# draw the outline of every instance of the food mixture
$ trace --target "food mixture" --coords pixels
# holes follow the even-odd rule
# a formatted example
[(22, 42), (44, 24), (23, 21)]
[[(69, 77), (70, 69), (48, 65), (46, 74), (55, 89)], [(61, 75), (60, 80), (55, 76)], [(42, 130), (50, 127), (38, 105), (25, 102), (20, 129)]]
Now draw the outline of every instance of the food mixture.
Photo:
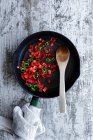
[(48, 84), (51, 84), (51, 78), (54, 71), (55, 73), (57, 66), (57, 64), (55, 58), (55, 54), (52, 53), (53, 48), (54, 44), (55, 43), (57, 39), (53, 37), (49, 40), (47, 40), (47, 41), (41, 38), (39, 39), (37, 44), (33, 46), (32, 44), (29, 44), (28, 49), (28, 57), (27, 59), (22, 61), (19, 67), (18, 65), (17, 67), (20, 71), (21, 75), (21, 77), (25, 83), (31, 90), (33, 92), (40, 90), (38, 91), (40, 92), (45, 92), (49, 89), (48, 88), (44, 83), (43, 80), (46, 79)]

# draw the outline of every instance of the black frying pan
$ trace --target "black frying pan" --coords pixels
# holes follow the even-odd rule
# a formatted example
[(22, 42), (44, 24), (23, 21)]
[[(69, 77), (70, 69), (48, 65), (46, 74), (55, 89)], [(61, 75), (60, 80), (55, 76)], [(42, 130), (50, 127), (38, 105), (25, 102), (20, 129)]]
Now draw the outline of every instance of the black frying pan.
[(25, 59), (25, 58), (27, 54), (28, 46), (30, 43), (34, 45), (35, 45), (39, 38), (42, 38), (46, 40), (46, 39), (50, 39), (50, 37), (56, 37), (57, 39), (57, 40), (53, 48), (54, 48), (55, 53), (56, 55), (56, 52), (57, 48), (63, 45), (65, 45), (69, 48), (70, 52), (70, 58), (66, 69), (65, 76), (65, 85), (66, 91), (70, 89), (78, 77), (79, 77), (80, 73), (80, 61), (78, 53), (75, 47), (71, 41), (64, 36), (58, 33), (50, 31), (45, 31), (41, 32), (35, 33), (31, 35), (24, 40), (23, 41), (18, 47), (14, 54), (13, 59), (13, 67), (14, 73), (18, 82), (22, 87), (24, 89), (34, 96), (34, 97), (51, 98), (59, 96), (59, 72), (58, 68), (57, 70), (53, 77), (52, 82), (53, 83), (49, 88), (46, 93), (40, 93), (39, 91), (35, 92), (31, 92), (31, 91), (25, 84), (20, 75), (20, 72), (18, 68), (17, 70), (17, 66), (19, 66), (22, 60)]

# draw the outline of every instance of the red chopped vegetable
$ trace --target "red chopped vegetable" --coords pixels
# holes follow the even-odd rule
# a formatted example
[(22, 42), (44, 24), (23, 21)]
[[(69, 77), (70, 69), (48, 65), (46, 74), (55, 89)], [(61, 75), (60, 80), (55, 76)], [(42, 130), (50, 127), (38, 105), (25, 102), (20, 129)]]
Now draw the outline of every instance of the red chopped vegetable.
[[(43, 84), (42, 81), (43, 79), (47, 79), (48, 84), (52, 83), (51, 82), (50, 77), (52, 77), (52, 73), (57, 70), (56, 69), (57, 65), (55, 60), (54, 58), (54, 54), (52, 54), (51, 47), (53, 47), (55, 42), (57, 38), (52, 37), (50, 40), (46, 41), (44, 39), (40, 38), (37, 44), (34, 47), (31, 43), (28, 47), (28, 57), (27, 59), (22, 61), (20, 66), (18, 66), (16, 67), (20, 70), (21, 74), (21, 77), (24, 81), (27, 86), (32, 90), (30, 91), (35, 91), (39, 90), (39, 92), (46, 92), (48, 89), (47, 85)], [(53, 60), (53, 64), (52, 62)]]
[(53, 46), (56, 40), (56, 38), (52, 37), (50, 41), (50, 46)]
[(47, 87), (43, 88), (43, 91), (46, 92), (47, 91)]

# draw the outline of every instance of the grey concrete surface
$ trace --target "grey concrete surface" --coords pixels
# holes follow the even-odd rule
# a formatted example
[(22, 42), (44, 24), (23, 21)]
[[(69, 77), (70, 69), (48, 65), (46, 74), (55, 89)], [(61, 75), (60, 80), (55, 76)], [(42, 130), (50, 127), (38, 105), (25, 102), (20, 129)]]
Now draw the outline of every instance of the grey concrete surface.
[[(13, 53), (24, 38), (33, 33), (39, 31), (50, 30), (59, 32), (68, 37), (75, 45), (80, 55), (81, 63), (81, 74), (79, 78), (71, 89), (66, 93), (67, 103), (67, 110), (66, 114), (60, 114), (58, 111), (58, 102), (57, 98), (47, 100), (43, 99), (40, 100), (41, 106), (43, 109), (43, 121), (45, 125), (46, 131), (44, 134), (36, 138), (38, 140), (93, 140), (93, 0), (0, 0), (0, 115), (12, 118), (12, 111), (14, 106), (19, 104), (23, 100), (30, 101), (31, 97), (28, 93), (24, 92), (15, 79), (13, 75), (12, 66), (12, 55)], [(0, 140), (12, 140), (12, 136), (6, 132), (0, 131)]]

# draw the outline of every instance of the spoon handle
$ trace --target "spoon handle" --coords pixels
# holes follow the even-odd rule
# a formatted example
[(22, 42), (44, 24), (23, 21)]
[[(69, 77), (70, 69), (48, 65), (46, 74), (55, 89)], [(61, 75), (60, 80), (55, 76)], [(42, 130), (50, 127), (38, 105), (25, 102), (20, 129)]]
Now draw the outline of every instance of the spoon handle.
[(60, 113), (65, 113), (66, 109), (66, 103), (65, 90), (65, 71), (61, 70), (60, 71), (60, 87), (59, 91), (60, 89), (59, 94), (59, 107)]

